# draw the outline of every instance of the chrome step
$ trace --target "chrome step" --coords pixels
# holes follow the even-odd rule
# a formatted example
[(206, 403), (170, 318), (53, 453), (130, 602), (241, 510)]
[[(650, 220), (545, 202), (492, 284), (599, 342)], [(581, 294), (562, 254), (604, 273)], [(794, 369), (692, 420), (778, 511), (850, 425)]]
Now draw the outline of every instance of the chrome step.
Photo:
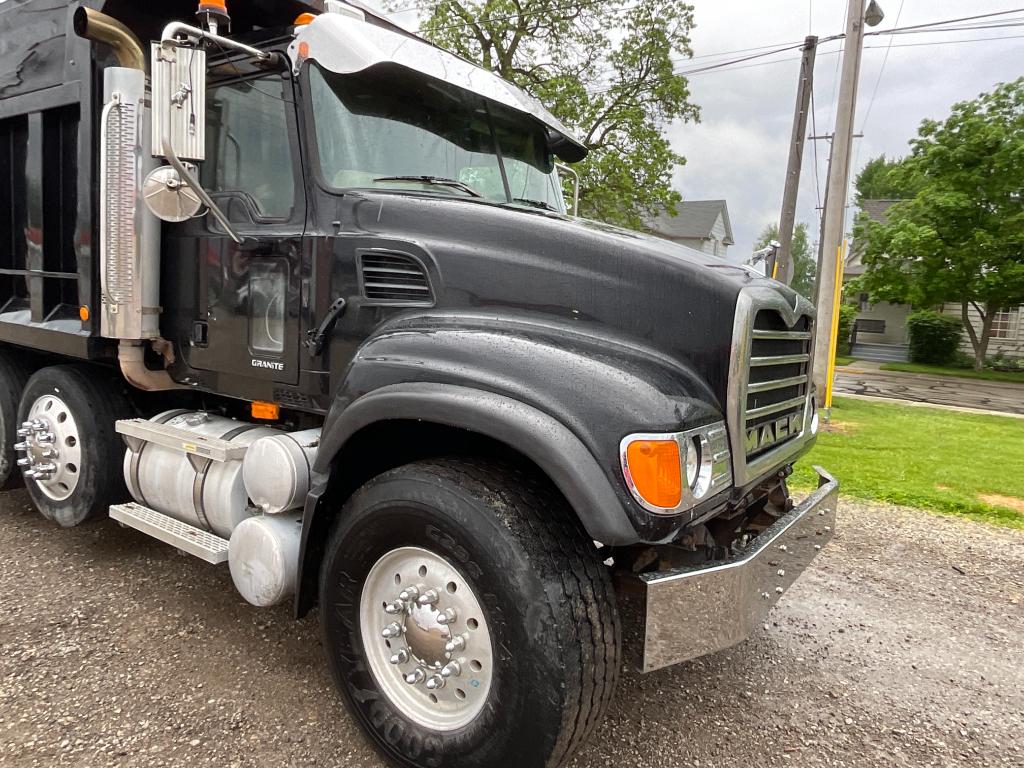
[(218, 462), (243, 459), (248, 446), (235, 444), (228, 441), (199, 434), (171, 426), (142, 419), (117, 420), (115, 427), (117, 432), (128, 438), (136, 439), (212, 460)]
[(110, 506), (109, 516), (116, 521), (140, 531), (189, 554), (216, 565), (226, 562), (228, 557), (228, 540), (177, 520), (171, 517), (136, 503), (127, 503)]

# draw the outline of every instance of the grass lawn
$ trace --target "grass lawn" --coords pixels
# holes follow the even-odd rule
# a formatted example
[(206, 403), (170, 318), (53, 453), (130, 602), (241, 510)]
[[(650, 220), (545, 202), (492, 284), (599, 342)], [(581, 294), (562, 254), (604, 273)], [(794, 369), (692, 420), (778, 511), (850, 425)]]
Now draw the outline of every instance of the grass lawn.
[(798, 488), (809, 488), (817, 481), (811, 465), (819, 464), (840, 479), (841, 495), (929, 509), (941, 513), (956, 514), (1024, 530), (1024, 420), (841, 398), (835, 398), (831, 422), (820, 435), (814, 449), (798, 463), (791, 483)]
[(854, 362), (855, 358), (848, 356), (840, 356), (836, 355), (836, 366), (847, 366)]
[(893, 362), (881, 364), (880, 368), (884, 371), (894, 371), (958, 377), (994, 381), (1015, 382), (1024, 384), (1024, 371), (1018, 372), (985, 370), (981, 371), (976, 371), (972, 369), (954, 368), (913, 363), (905, 363)]

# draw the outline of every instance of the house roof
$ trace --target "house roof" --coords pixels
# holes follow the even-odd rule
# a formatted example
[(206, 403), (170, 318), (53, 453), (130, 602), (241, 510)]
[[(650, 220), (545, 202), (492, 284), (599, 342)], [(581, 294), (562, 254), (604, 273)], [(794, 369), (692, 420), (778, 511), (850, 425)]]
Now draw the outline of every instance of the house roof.
[(861, 211), (865, 213), (871, 221), (875, 221), (884, 224), (888, 223), (887, 213), (890, 207), (901, 200), (889, 199), (870, 199), (868, 200), (863, 200), (860, 205)]
[[(861, 201), (860, 206), (861, 212), (867, 215), (868, 219), (884, 225), (888, 223), (888, 210), (895, 204), (902, 201), (895, 199), (866, 199)], [(864, 274), (865, 270), (862, 260), (862, 250), (855, 239), (846, 256), (843, 270), (844, 278)]]
[(682, 238), (705, 239), (709, 238), (720, 213), (726, 230), (722, 243), (732, 245), (734, 241), (726, 200), (718, 200), (689, 200), (678, 203), (675, 207), (676, 216), (671, 215), (667, 210), (659, 213), (654, 219), (647, 222), (647, 226), (653, 233), (666, 238), (678, 239)]

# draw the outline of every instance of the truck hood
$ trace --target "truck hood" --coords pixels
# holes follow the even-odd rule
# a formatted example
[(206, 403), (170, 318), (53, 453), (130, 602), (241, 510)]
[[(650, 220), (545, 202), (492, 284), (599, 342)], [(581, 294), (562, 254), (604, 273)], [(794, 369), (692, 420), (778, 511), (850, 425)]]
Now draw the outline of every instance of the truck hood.
[(698, 373), (722, 406), (725, 402), (737, 296), (750, 285), (766, 285), (781, 293), (791, 306), (796, 294), (789, 288), (718, 258), (659, 238), (596, 222), (467, 199), (377, 191), (345, 193), (342, 233), (416, 244), (434, 261), (437, 307), (445, 309), (471, 308), (543, 315), (550, 320), (585, 325), (589, 332), (634, 340), (637, 345), (653, 348)]

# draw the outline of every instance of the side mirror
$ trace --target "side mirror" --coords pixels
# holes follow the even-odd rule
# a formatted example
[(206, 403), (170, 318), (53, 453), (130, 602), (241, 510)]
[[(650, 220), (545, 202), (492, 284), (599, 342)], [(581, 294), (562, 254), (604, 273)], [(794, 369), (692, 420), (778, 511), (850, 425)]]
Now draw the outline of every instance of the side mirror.
[(151, 54), (152, 96), (152, 155), (168, 158), (164, 150), (164, 139), (168, 141), (175, 155), (184, 160), (199, 162), (205, 159), (206, 99), (206, 77), (207, 55), (203, 49), (163, 43), (153, 43)]

